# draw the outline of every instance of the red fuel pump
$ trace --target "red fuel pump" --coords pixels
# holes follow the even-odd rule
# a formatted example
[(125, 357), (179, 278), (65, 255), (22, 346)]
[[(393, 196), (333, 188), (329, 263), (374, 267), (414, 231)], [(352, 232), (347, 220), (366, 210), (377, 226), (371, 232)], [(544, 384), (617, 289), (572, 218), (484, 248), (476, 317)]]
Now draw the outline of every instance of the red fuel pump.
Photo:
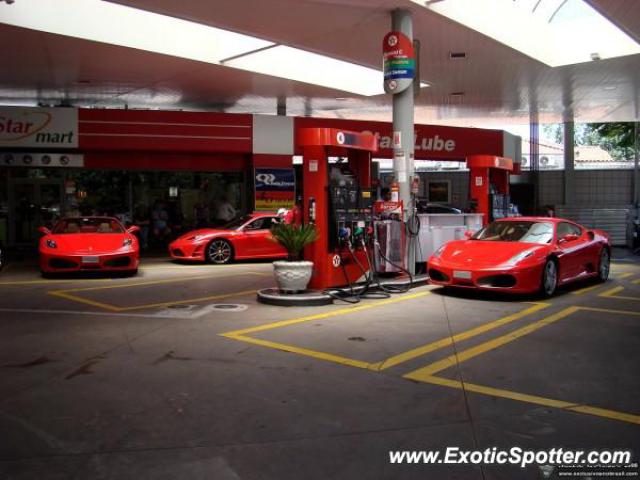
[[(377, 151), (377, 139), (374, 135), (331, 128), (301, 128), (298, 132), (297, 143), (303, 150), (303, 180), (304, 186), (303, 203), (305, 223), (315, 224), (319, 239), (305, 248), (304, 258), (315, 263), (309, 288), (322, 290), (333, 287), (348, 285), (366, 277), (371, 267), (368, 246), (373, 233), (372, 218), (372, 208), (374, 197), (371, 187), (371, 154)], [(334, 157), (337, 161), (330, 163), (329, 157)]]
[(470, 201), (476, 212), (483, 214), (483, 221), (485, 225), (493, 220), (509, 216), (510, 207), (509, 184), (510, 173), (513, 169), (513, 162), (510, 158), (486, 155), (474, 155), (467, 157), (467, 166), (470, 170), (470, 178), (469, 195)]

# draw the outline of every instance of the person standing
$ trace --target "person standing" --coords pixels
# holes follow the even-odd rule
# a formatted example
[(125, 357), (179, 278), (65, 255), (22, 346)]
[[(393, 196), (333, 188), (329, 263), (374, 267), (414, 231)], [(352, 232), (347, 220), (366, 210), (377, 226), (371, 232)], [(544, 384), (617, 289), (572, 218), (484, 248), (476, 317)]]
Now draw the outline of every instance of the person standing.
[(217, 207), (216, 216), (217, 221), (222, 224), (226, 224), (235, 218), (237, 213), (235, 209), (226, 197), (223, 197), (219, 203)]

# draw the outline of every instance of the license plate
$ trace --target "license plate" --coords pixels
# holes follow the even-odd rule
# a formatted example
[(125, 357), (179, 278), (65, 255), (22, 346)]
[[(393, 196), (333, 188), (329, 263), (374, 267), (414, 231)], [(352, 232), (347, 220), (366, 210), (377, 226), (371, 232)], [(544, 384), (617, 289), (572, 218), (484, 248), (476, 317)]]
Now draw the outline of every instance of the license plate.
[(457, 270), (453, 272), (453, 276), (456, 278), (463, 279), (471, 279), (472, 277), (471, 272), (469, 271), (457, 271)]
[(82, 258), (82, 262), (85, 263), (99, 263), (99, 257), (97, 256), (83, 256)]

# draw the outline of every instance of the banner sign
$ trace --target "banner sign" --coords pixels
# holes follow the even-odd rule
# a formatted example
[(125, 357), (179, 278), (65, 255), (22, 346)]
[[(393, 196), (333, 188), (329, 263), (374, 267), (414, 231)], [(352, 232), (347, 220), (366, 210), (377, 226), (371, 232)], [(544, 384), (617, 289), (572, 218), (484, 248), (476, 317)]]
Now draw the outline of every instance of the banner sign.
[(292, 208), (295, 203), (295, 173), (294, 169), (260, 168), (255, 168), (255, 211), (276, 211), (280, 208)]
[(78, 114), (76, 108), (38, 108), (0, 107), (0, 147), (19, 148), (78, 148)]
[(84, 166), (84, 155), (80, 154), (60, 153), (43, 153), (21, 152), (5, 152), (0, 155), (0, 167), (35, 167), (39, 168), (48, 167), (69, 167), (76, 168)]
[(411, 85), (415, 74), (415, 59), (414, 50), (412, 42), (407, 36), (400, 32), (391, 31), (385, 36), (383, 42), (383, 58), (384, 86), (385, 92), (395, 94), (403, 91)]

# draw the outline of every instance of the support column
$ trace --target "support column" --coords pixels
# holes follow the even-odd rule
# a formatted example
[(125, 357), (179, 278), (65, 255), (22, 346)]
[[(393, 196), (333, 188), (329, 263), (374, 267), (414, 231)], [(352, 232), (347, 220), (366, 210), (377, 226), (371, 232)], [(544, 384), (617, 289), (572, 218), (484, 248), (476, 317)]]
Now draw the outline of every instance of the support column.
[(640, 132), (639, 123), (635, 121), (634, 128), (634, 181), (633, 204), (637, 211), (636, 214), (640, 217), (640, 211), (637, 210), (640, 208), (640, 172), (639, 168), (640, 158), (640, 150), (639, 152), (640, 144)]
[(287, 112), (286, 111), (286, 100), (287, 100), (286, 96), (278, 96), (277, 101), (277, 115), (280, 116), (286, 116)]
[[(399, 197), (405, 205), (405, 222), (410, 214), (412, 214), (414, 208), (411, 196), (411, 182), (414, 175), (414, 93), (413, 88), (408, 88), (403, 91), (393, 95), (393, 132), (400, 132), (401, 138), (400, 147), (394, 147), (394, 176), (399, 185)], [(392, 30), (403, 33), (413, 42), (413, 33), (411, 12), (407, 10), (397, 9), (392, 12)], [(407, 266), (411, 274), (415, 274), (415, 255), (414, 242), (410, 241), (407, 253)]]
[(537, 113), (530, 115), (530, 136), (529, 141), (530, 177), (533, 184), (534, 196), (533, 209), (536, 215), (540, 210), (540, 186), (539, 163), (539, 126)]
[(564, 166), (564, 204), (565, 206), (573, 204), (575, 200), (574, 183), (575, 151), (574, 128), (574, 124), (573, 120), (564, 122), (563, 129)]

